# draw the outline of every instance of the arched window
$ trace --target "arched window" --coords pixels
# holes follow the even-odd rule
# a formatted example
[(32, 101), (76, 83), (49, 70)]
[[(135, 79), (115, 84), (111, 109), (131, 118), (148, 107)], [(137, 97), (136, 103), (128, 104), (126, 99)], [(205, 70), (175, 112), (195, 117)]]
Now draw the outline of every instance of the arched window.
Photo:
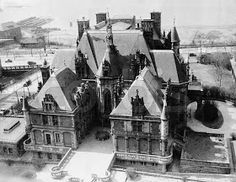
[(110, 114), (112, 108), (111, 101), (111, 92), (107, 89), (105, 89), (103, 93), (104, 99), (104, 113), (106, 114)]

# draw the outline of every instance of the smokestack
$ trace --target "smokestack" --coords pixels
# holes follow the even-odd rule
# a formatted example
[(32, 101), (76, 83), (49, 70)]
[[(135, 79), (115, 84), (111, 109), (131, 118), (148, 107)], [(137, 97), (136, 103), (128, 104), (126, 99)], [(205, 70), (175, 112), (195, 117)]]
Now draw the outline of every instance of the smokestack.
[(106, 13), (97, 13), (96, 16), (96, 23), (98, 24), (103, 21), (107, 21)]

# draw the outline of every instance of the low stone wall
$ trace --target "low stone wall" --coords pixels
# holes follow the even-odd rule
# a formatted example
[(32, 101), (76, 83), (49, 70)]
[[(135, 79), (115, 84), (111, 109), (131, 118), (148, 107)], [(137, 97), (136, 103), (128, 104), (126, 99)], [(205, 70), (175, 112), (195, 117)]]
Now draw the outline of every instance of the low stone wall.
[(227, 163), (218, 163), (208, 162), (193, 160), (181, 159), (180, 166), (180, 172), (187, 173), (205, 173), (226, 174), (230, 174), (230, 165)]

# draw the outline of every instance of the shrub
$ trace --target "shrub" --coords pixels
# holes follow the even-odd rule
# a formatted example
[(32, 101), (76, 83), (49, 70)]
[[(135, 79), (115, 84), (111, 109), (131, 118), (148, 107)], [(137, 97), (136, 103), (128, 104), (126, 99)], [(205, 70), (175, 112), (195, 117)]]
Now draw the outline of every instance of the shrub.
[(232, 68), (231, 65), (230, 61), (231, 57), (230, 53), (222, 52), (216, 52), (214, 53), (208, 53), (200, 55), (197, 59), (198, 59), (201, 64), (208, 64), (212, 65), (219, 66), (230, 71), (231, 71)]
[(218, 117), (218, 111), (216, 103), (213, 101), (206, 100), (201, 107), (201, 108), (198, 109), (195, 113), (195, 118), (203, 122), (211, 122), (215, 121)]

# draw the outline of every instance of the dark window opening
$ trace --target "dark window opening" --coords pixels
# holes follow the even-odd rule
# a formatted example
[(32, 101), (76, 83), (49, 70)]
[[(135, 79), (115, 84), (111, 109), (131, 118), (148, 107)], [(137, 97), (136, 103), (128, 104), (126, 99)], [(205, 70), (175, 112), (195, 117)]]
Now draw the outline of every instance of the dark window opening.
[(43, 125), (48, 125), (48, 117), (44, 115), (43, 116)]
[(57, 154), (57, 159), (60, 160), (62, 159), (62, 155), (61, 154)]
[(55, 134), (55, 139), (56, 143), (60, 143), (61, 142), (60, 138), (60, 134), (58, 133)]
[(40, 158), (42, 158), (42, 153), (40, 152), (38, 152), (38, 158), (42, 159)]
[(134, 132), (142, 132), (142, 128), (143, 122), (132, 121), (132, 127)]
[(46, 143), (47, 145), (51, 145), (51, 135), (50, 134), (46, 134)]
[(3, 152), (6, 153), (7, 152), (7, 148), (5, 147), (3, 147)]
[(52, 154), (50, 153), (47, 154), (48, 158), (48, 159), (52, 159)]
[(13, 149), (11, 148), (9, 148), (8, 151), (9, 153), (13, 153)]
[(56, 116), (52, 116), (53, 127), (54, 126), (58, 126), (58, 117)]

